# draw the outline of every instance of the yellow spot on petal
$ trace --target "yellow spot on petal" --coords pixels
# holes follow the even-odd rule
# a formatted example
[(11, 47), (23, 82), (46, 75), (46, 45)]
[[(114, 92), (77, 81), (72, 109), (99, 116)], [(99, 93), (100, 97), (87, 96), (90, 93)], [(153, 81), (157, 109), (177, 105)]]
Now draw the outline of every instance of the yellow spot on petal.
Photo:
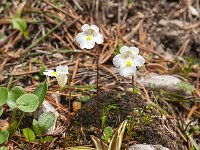
[(131, 60), (127, 60), (126, 63), (126, 67), (131, 67), (132, 65), (132, 61)]
[(55, 75), (53, 76), (57, 75), (57, 72), (53, 71), (55, 72), (52, 72), (52, 75)]
[(86, 38), (87, 41), (91, 41), (92, 40), (92, 36), (90, 35), (89, 34)]

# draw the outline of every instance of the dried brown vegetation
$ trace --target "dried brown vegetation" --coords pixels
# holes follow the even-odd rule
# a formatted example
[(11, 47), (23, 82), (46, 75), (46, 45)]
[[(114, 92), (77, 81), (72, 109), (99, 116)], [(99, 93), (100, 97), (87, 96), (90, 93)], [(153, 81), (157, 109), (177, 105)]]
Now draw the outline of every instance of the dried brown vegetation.
[[(186, 130), (192, 134), (194, 140), (198, 143), (200, 142), (199, 133), (193, 132), (192, 127), (199, 124), (200, 77), (200, 15), (199, 0), (120, 0), (37, 0), (28, 0), (23, 3), (19, 0), (1, 0), (0, 7), (0, 85), (5, 86), (12, 87), (16, 85), (21, 85), (28, 92), (33, 91), (39, 82), (44, 81), (44, 77), (40, 76), (40, 68), (43, 64), (49, 69), (53, 69), (60, 64), (65, 64), (69, 66), (70, 77), (69, 82), (70, 87), (61, 93), (61, 103), (55, 103), (56, 98), (52, 96), (58, 89), (55, 80), (51, 80), (46, 100), (52, 104), (58, 111), (60, 115), (60, 119), (57, 124), (57, 127), (53, 135), (54, 139), (49, 143), (44, 144), (32, 142), (32, 149), (41, 149), (48, 146), (49, 149), (63, 149), (69, 146), (92, 144), (89, 135), (96, 134), (96, 117), (93, 109), (95, 105), (93, 101), (93, 95), (95, 95), (94, 86), (96, 78), (96, 53), (93, 49), (89, 51), (80, 49), (74, 38), (84, 23), (93, 24), (97, 24), (105, 38), (105, 43), (95, 48), (100, 50), (100, 67), (101, 109), (104, 105), (117, 104), (118, 110), (111, 111), (108, 118), (107, 125), (117, 128), (122, 121), (127, 118), (130, 108), (129, 101), (131, 99), (130, 92), (126, 92), (132, 81), (119, 77), (112, 64), (112, 59), (122, 45), (133, 45), (138, 47), (141, 51), (143, 56), (146, 60), (146, 65), (138, 72), (139, 76), (152, 72), (160, 74), (176, 74), (181, 78), (188, 81), (194, 85), (195, 89), (191, 96), (179, 97), (175, 96), (165, 98), (159, 90), (146, 89), (143, 85), (137, 82), (137, 86), (140, 90), (134, 106), (144, 109), (145, 113), (150, 114), (152, 121), (140, 128), (140, 124), (135, 124), (135, 133), (130, 143), (137, 143), (160, 144), (171, 149), (188, 149), (193, 147), (191, 141), (185, 133)], [(21, 16), (27, 23), (29, 38), (25, 39), (22, 33), (12, 27), (11, 18), (15, 16), (17, 11), (21, 12)], [(17, 134), (8, 144), (9, 149), (25, 149), (29, 146), (24, 138)], [(72, 101), (82, 100), (87, 95), (91, 96), (88, 103), (82, 104), (82, 108), (76, 113), (72, 111)], [(9, 110), (7, 110), (1, 119), (9, 120)], [(153, 110), (145, 110), (148, 103), (153, 103)], [(126, 147), (127, 140), (125, 135), (123, 146)], [(143, 123), (144, 119), (138, 122)]]

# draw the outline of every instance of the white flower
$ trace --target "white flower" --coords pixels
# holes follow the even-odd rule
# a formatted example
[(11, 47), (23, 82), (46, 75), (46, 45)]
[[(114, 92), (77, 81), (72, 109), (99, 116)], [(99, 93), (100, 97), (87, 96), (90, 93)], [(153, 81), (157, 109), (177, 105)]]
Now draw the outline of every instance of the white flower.
[(79, 43), (81, 48), (84, 49), (84, 48), (88, 49), (92, 49), (95, 45), (95, 41), (98, 44), (102, 44), (104, 40), (103, 39), (103, 35), (99, 33), (99, 29), (96, 25), (92, 25), (84, 24), (81, 28), (83, 32), (77, 34), (75, 38), (75, 40)]
[(56, 71), (52, 70), (44, 70), (46, 71), (42, 73), (45, 75), (50, 76), (55, 76), (57, 80), (61, 90), (62, 90), (65, 85), (66, 85), (68, 77), (67, 78), (67, 74), (69, 74), (68, 70), (68, 66), (57, 66), (56, 69)]
[(130, 47), (124, 46), (120, 48), (120, 54), (117, 54), (113, 59), (113, 64), (117, 67), (119, 68), (119, 73), (121, 76), (128, 77), (133, 76), (136, 74), (137, 68), (135, 67), (140, 67), (144, 65), (145, 61), (145, 60), (141, 55), (137, 55), (139, 54), (139, 49), (135, 47)]

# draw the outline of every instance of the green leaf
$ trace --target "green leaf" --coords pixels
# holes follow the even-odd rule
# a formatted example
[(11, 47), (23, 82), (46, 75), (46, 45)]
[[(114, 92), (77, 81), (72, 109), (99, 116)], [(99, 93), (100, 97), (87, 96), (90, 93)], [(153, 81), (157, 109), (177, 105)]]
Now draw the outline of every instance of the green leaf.
[(153, 54), (148, 54), (146, 58), (149, 62), (150, 61), (154, 58)]
[(0, 106), (4, 105), (6, 102), (8, 98), (8, 89), (5, 87), (0, 87)]
[(113, 131), (111, 127), (107, 126), (108, 127), (104, 128), (103, 135), (103, 139), (105, 139), (108, 143), (108, 139), (112, 136)]
[(147, 103), (146, 109), (148, 110), (152, 109), (153, 105), (154, 104), (150, 103), (148, 105)]
[(25, 128), (24, 130), (23, 128), (23, 134), (28, 141), (32, 141), (35, 140), (35, 136), (34, 132), (30, 129), (29, 128)]
[(48, 85), (47, 82), (43, 82), (45, 83), (40, 83), (35, 90), (34, 93), (38, 98), (39, 100), (39, 106), (43, 103), (46, 93), (48, 89)]
[(54, 123), (55, 115), (53, 113), (49, 112), (44, 112), (46, 113), (41, 114), (38, 120), (39, 126), (40, 127), (46, 129), (48, 129), (52, 127)]
[(12, 109), (15, 109), (17, 107), (16, 102), (17, 99), (24, 94), (25, 94), (24, 89), (20, 86), (15, 86), (15, 87), (11, 89), (11, 90), (8, 94), (8, 98), (7, 102), (8, 106)]
[(33, 129), (36, 134), (40, 136), (41, 136), (41, 135), (43, 131), (42, 130), (44, 129), (40, 129), (39, 124), (37, 120), (33, 119)]
[(31, 142), (34, 142), (39, 143), (41, 140), (40, 139), (36, 139)]
[(40, 80), (40, 78), (38, 74), (35, 74), (33, 77), (34, 80)]
[(0, 144), (1, 144), (8, 140), (9, 135), (8, 131), (0, 131)]
[(3, 113), (3, 107), (0, 106), (0, 117)]
[(0, 150), (8, 150), (7, 147), (3, 146), (1, 148), (0, 146)]
[(27, 28), (27, 24), (25, 20), (20, 18), (13, 18), (12, 20), (13, 28), (17, 29), (23, 33), (26, 32)]
[(51, 136), (45, 136), (42, 140), (46, 142), (48, 142), (52, 140), (54, 138)]
[(194, 92), (195, 88), (194, 85), (193, 85), (188, 82), (185, 82), (184, 81), (177, 83), (176, 86), (181, 89), (186, 91), (193, 92)]
[(17, 126), (17, 121), (15, 121), (9, 126), (8, 131), (10, 135), (13, 135)]
[(40, 73), (39, 71), (40, 76), (44, 76), (43, 72), (46, 70), (46, 66), (44, 64), (40, 69)]
[(106, 120), (106, 115), (104, 111), (103, 110), (100, 114), (101, 126), (101, 128), (105, 128), (104, 127)]
[(85, 103), (89, 101), (91, 99), (89, 95), (84, 95), (86, 96), (82, 97), (80, 101), (83, 103)]
[(13, 18), (12, 20), (13, 28), (18, 30), (22, 32), (23, 33), (25, 38), (27, 39), (28, 37), (27, 24), (25, 20), (21, 18)]
[(17, 99), (16, 104), (19, 109), (24, 112), (33, 112), (37, 109), (39, 102), (38, 97), (34, 94), (25, 94), (21, 96)]

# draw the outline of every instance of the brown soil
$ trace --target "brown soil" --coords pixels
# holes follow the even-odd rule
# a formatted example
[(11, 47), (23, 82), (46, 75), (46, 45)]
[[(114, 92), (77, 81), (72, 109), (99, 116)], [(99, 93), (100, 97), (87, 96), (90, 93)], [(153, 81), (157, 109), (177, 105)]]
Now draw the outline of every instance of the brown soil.
[[(172, 135), (168, 130), (164, 127), (167, 121), (161, 118), (163, 116), (153, 109), (149, 110), (146, 108), (147, 104), (141, 97), (137, 95), (134, 102), (134, 107), (138, 109), (143, 110), (145, 114), (150, 116), (151, 121), (144, 123), (142, 117), (145, 116), (140, 116), (141, 118), (136, 114), (134, 129), (134, 135), (131, 140), (131, 143), (144, 143), (156, 145), (162, 145), (171, 149), (172, 150), (184, 150), (183, 141), (177, 136)], [(70, 140), (73, 145), (82, 145), (84, 142), (84, 145), (92, 144), (91, 140), (89, 135), (93, 135), (97, 136), (96, 103), (96, 99), (92, 98), (90, 101), (85, 104), (74, 119), (71, 125), (70, 129), (69, 136), (72, 136)], [(133, 98), (132, 93), (119, 90), (111, 90), (106, 92), (102, 91), (100, 94), (100, 109), (102, 112), (102, 108), (108, 107), (109, 105), (113, 105), (118, 106), (118, 109), (112, 109), (109, 114), (106, 122), (106, 126), (110, 126), (115, 130), (123, 120), (130, 118), (131, 106), (131, 102)], [(128, 133), (126, 133), (124, 137), (123, 148), (127, 140)], [(168, 124), (173, 128), (173, 125)], [(80, 139), (78, 141), (74, 139)]]

